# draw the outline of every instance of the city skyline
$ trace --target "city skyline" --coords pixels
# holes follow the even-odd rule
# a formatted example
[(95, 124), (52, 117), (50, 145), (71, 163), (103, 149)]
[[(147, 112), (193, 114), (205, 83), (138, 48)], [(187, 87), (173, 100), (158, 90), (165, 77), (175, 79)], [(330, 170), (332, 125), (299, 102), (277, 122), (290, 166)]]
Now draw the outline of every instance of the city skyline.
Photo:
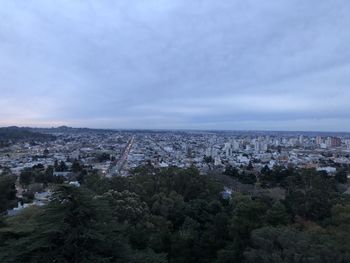
[(326, 131), (350, 132), (350, 118), (349, 111), (350, 51), (347, 45), (350, 39), (350, 34), (348, 30), (350, 3), (340, 0), (330, 2), (310, 1), (272, 1), (268, 3), (255, 1), (212, 2), (160, 1), (111, 2), (103, 1), (71, 2), (65, 1), (5, 1), (0, 1), (0, 20), (5, 21), (0, 27), (0, 126), (24, 126), (47, 127), (64, 125), (76, 127), (131, 129), (237, 130)]

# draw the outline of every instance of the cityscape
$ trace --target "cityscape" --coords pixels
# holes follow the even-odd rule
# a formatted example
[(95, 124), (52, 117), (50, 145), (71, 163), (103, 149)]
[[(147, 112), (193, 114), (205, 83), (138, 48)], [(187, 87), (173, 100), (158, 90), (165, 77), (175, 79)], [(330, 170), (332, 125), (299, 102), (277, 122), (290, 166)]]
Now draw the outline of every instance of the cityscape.
[[(251, 164), (254, 170), (259, 171), (266, 165), (271, 169), (276, 166), (303, 168), (313, 168), (335, 174), (337, 165), (350, 165), (350, 134), (342, 133), (292, 132), (212, 131), (156, 131), (98, 130), (88, 129), (81, 131), (70, 127), (54, 129), (43, 129), (44, 132), (55, 136), (57, 140), (46, 142), (19, 142), (1, 149), (0, 163), (1, 167), (9, 167), (13, 173), (18, 174), (24, 169), (40, 164), (46, 167), (62, 160), (69, 165), (75, 160), (98, 171), (103, 176), (109, 177), (116, 176), (127, 176), (130, 170), (143, 165), (150, 164), (155, 167), (165, 167), (174, 166), (184, 168), (195, 167), (204, 173), (211, 169), (223, 170), (228, 165), (244, 168)], [(101, 156), (106, 157), (101, 160)]]
[[(202, 174), (213, 173), (224, 173), (227, 167), (232, 166), (241, 171), (250, 170), (258, 180), (261, 171), (266, 167), (271, 170), (277, 167), (304, 169), (314, 169), (334, 177), (338, 170), (344, 167), (350, 167), (350, 134), (344, 133), (290, 132), (236, 131), (197, 131), (115, 130), (79, 129), (67, 127), (60, 127), (48, 129), (31, 129), (37, 132), (53, 136), (55, 140), (33, 141), (25, 141), (21, 140), (0, 149), (0, 174), (5, 170), (10, 170), (13, 175), (20, 176), (22, 172), (33, 167), (40, 166), (44, 169), (55, 167), (60, 163), (64, 163), (65, 169), (51, 170), (52, 176), (62, 176), (66, 182), (79, 185), (72, 169), (73, 162), (77, 162), (81, 165), (95, 171), (102, 177), (128, 176), (136, 168), (149, 165), (155, 168), (163, 168), (174, 167), (185, 168), (196, 167)], [(17, 184), (18, 197), (22, 198), (23, 188)], [(22, 204), (15, 212), (29, 204)], [(232, 191), (231, 187), (226, 187), (226, 191)], [(14, 127), (10, 129), (22, 129)], [(39, 199), (43, 197), (40, 193)]]
[(346, 0), (323, 1), (315, 0), (264, 1), (250, 0), (218, 1), (154, 0), (116, 1), (96, 0), (73, 1), (63, 0), (0, 0), (0, 263), (350, 263), (350, 47), (350, 2)]

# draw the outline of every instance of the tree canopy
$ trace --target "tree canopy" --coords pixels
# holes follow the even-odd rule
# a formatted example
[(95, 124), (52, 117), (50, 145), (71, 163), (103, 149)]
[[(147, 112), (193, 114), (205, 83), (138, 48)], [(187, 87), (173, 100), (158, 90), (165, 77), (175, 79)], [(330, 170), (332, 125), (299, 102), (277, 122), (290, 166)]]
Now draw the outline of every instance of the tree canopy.
[[(157, 169), (150, 166), (140, 167), (134, 170), (132, 176), (105, 178), (92, 171), (86, 171), (76, 163), (74, 168), (79, 175), (80, 187), (56, 183), (49, 204), (45, 206), (28, 208), (18, 215), (11, 217), (3, 217), (0, 221), (0, 262), (175, 262), (239, 262), (301, 262), (349, 262), (350, 248), (349, 238), (350, 228), (350, 198), (338, 192), (334, 178), (322, 175), (313, 170), (292, 171), (288, 170), (273, 171), (264, 169), (266, 187), (276, 184), (286, 190), (285, 198), (278, 199), (262, 194), (245, 194), (234, 192), (229, 199), (223, 197), (224, 184), (208, 175), (202, 175), (195, 168), (183, 169), (171, 167), (162, 169)], [(9, 190), (8, 195), (0, 192), (2, 200), (12, 200), (14, 183), (10, 177), (2, 176), (0, 180), (0, 188)], [(237, 176), (237, 172), (229, 167), (227, 174)], [(278, 174), (284, 179), (277, 180)], [(39, 177), (33, 175), (34, 181)]]

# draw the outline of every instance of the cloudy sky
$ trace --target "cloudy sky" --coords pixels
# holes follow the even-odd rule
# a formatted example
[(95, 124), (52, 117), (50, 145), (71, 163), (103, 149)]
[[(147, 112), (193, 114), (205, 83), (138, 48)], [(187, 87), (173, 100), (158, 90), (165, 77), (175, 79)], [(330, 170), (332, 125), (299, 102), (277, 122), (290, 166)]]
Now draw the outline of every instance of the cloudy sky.
[(0, 126), (16, 125), (23, 126), (47, 126), (68, 125), (77, 127), (132, 128), (228, 129), (350, 131), (350, 2), (346, 0), (214, 0), (112, 0), (54, 0), (0, 0)]

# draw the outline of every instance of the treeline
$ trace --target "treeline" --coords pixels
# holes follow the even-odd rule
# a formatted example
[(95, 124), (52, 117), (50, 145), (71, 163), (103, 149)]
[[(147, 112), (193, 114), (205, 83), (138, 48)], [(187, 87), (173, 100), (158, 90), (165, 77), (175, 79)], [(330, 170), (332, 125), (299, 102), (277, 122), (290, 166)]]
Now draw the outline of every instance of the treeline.
[[(271, 169), (266, 165), (258, 172), (253, 170), (253, 166), (250, 162), (245, 169), (239, 169), (230, 165), (226, 166), (225, 170), (223, 174), (243, 184), (255, 184), (257, 183), (263, 188), (281, 187), (286, 188), (291, 183), (287, 180), (296, 180), (300, 179), (301, 174), (309, 172), (313, 174), (317, 172), (313, 169), (299, 169), (291, 167), (287, 168), (283, 166), (275, 166)], [(333, 166), (335, 166), (337, 171), (334, 174), (333, 178), (337, 183), (342, 184), (346, 184), (348, 181), (348, 174), (350, 174), (350, 165), (346, 164), (338, 164)], [(327, 178), (328, 173), (325, 171), (320, 171), (316, 173)], [(330, 180), (333, 177), (329, 177)]]
[(9, 146), (12, 141), (12, 143), (16, 142), (29, 141), (27, 142), (36, 141), (43, 141), (54, 140), (55, 136), (48, 134), (41, 133), (32, 131), (28, 128), (23, 128), (12, 126), (14, 127), (6, 127), (0, 128), (0, 147)]
[(130, 177), (101, 178), (95, 171), (87, 171), (76, 163), (75, 172), (82, 187), (77, 187), (61, 184), (55, 186), (51, 202), (44, 207), (27, 209), (17, 216), (11, 217), (2, 217), (0, 231), (0, 262), (194, 262), (253, 262), (324, 263), (328, 262), (337, 263), (350, 262), (350, 201), (348, 196), (341, 193), (337, 183), (333, 178), (313, 170), (294, 170), (291, 175), (281, 168), (279, 172), (284, 179), (280, 182), (275, 182), (275, 176), (265, 176), (266, 186), (277, 184), (285, 189), (285, 198), (277, 199), (260, 193), (248, 195), (233, 193), (231, 198), (223, 198), (223, 184), (207, 175), (200, 175), (196, 168), (184, 169), (174, 168), (158, 169), (148, 166), (137, 168)]

